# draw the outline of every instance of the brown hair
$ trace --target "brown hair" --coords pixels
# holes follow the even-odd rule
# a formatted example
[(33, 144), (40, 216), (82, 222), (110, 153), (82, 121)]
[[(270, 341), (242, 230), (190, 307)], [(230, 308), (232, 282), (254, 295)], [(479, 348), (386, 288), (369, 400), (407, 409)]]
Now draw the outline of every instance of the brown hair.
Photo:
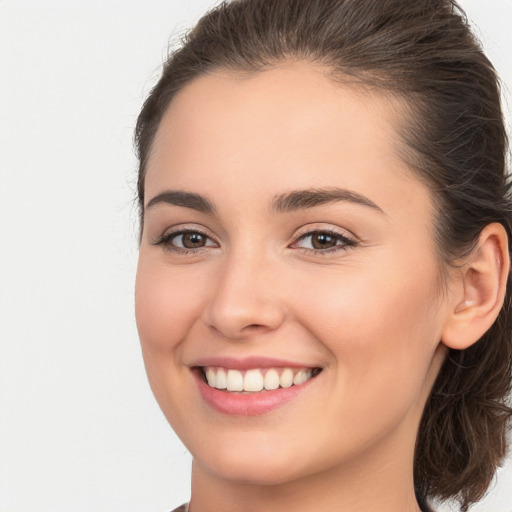
[[(221, 4), (206, 14), (166, 61), (161, 78), (148, 97), (138, 119), (135, 137), (140, 165), (138, 187), (141, 223), (143, 219), (145, 170), (152, 143), (162, 117), (175, 94), (198, 76), (221, 69), (239, 72), (256, 72), (290, 58), (319, 63), (331, 69), (333, 80), (343, 80), (389, 92), (403, 100), (408, 109), (408, 120), (401, 128), (405, 159), (430, 187), (437, 207), (436, 238), (440, 260), (449, 265), (472, 248), (483, 228), (492, 221), (502, 223), (512, 241), (510, 187), (506, 172), (507, 139), (501, 110), (499, 83), (494, 69), (470, 31), (466, 17), (454, 0), (235, 0)], [(507, 431), (512, 413), (509, 402), (512, 374), (512, 301), (509, 285), (505, 304), (492, 328), (473, 346), (463, 351), (451, 350), (435, 383), (424, 412), (417, 438), (414, 473), (418, 498), (458, 499), (463, 510), (483, 496), (506, 452)]]

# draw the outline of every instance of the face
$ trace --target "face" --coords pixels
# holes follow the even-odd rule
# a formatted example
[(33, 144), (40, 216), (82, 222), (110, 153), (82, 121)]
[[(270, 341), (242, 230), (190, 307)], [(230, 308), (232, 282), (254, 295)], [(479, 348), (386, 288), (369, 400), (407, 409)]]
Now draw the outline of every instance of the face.
[(445, 310), (433, 240), (433, 211), (429, 191), (398, 157), (396, 130), (400, 109), (387, 97), (332, 83), (318, 68), (290, 64), (247, 77), (217, 74), (198, 78), (179, 93), (163, 118), (153, 146), (145, 182), (146, 204), (136, 288), (136, 315), (148, 378), (163, 412), (200, 467), (223, 479), (265, 484), (285, 482), (336, 469), (349, 470), (355, 462), (393, 456), (410, 460), (423, 406), (441, 362), (439, 343)]

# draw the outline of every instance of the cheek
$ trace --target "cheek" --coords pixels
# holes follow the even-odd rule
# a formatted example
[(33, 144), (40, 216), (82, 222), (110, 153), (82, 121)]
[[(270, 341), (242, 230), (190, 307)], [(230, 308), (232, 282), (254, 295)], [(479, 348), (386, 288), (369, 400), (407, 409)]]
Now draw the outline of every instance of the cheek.
[(440, 335), (440, 328), (436, 316), (436, 298), (432, 285), (434, 273), (425, 272), (424, 277), (418, 280), (416, 270), (401, 266), (401, 272), (392, 273), (393, 266), (387, 266), (387, 273), (369, 271), (364, 273), (348, 272), (339, 278), (338, 284), (332, 280), (324, 282), (320, 279), (312, 280), (307, 295), (302, 296), (298, 307), (304, 312), (301, 316), (308, 328), (326, 347), (331, 352), (333, 364), (340, 377), (339, 383), (345, 393), (353, 392), (360, 396), (366, 393), (377, 398), (384, 393), (400, 392), (403, 396), (405, 388), (414, 394), (421, 389)]
[(399, 343), (407, 333), (415, 338), (425, 334), (421, 327), (429, 324), (435, 312), (432, 306), (435, 298), (428, 278), (417, 280), (413, 279), (407, 280), (398, 275), (396, 279), (379, 277), (367, 273), (340, 276), (338, 284), (331, 277), (323, 283), (321, 279), (312, 279), (307, 293), (299, 298), (299, 307), (310, 313), (302, 315), (312, 330), (318, 331), (320, 339), (344, 339), (353, 348), (371, 346), (378, 348), (392, 331), (396, 334), (392, 339), (387, 339), (388, 343)]
[(179, 268), (173, 269), (159, 261), (155, 261), (141, 252), (137, 272), (135, 298), (136, 321), (145, 358), (148, 352), (168, 354), (180, 344), (196, 319), (200, 307), (200, 284)]
[(149, 383), (156, 399), (173, 428), (183, 433), (183, 419), (180, 415), (190, 401), (188, 382), (190, 377), (186, 368), (180, 363), (184, 342), (199, 314), (201, 291), (205, 287), (181, 268), (172, 268), (141, 249), (137, 273), (135, 295), (135, 313), (144, 362)]

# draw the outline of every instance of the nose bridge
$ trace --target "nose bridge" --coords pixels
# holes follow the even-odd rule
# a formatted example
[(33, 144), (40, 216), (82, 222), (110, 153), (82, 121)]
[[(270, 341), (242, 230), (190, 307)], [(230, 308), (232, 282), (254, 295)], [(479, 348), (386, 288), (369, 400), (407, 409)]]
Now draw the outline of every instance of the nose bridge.
[(276, 329), (282, 322), (284, 318), (284, 306), (278, 297), (277, 290), (276, 269), (271, 257), (262, 250), (251, 249), (249, 245), (232, 250), (226, 256), (215, 280), (215, 287), (206, 311), (205, 320), (209, 327), (213, 328), (227, 338), (234, 339), (243, 339), (256, 331), (260, 333)]

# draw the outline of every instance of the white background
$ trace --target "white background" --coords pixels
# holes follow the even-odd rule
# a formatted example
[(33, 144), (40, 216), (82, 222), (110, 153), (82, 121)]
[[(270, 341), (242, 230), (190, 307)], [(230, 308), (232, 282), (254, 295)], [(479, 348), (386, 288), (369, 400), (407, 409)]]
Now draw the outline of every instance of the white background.
[[(133, 286), (137, 253), (137, 218), (135, 204), (136, 163), (132, 148), (132, 132), (143, 98), (157, 78), (170, 35), (184, 32), (212, 0), (0, 0), (0, 512), (165, 512), (189, 498), (190, 459), (186, 451), (168, 427), (149, 390), (142, 363), (134, 319)], [(506, 82), (512, 87), (512, 46), (512, 0), (466, 0), (463, 4), (479, 29), (490, 56)], [(512, 465), (509, 461), (491, 495), (474, 511), (485, 512), (512, 512)]]

